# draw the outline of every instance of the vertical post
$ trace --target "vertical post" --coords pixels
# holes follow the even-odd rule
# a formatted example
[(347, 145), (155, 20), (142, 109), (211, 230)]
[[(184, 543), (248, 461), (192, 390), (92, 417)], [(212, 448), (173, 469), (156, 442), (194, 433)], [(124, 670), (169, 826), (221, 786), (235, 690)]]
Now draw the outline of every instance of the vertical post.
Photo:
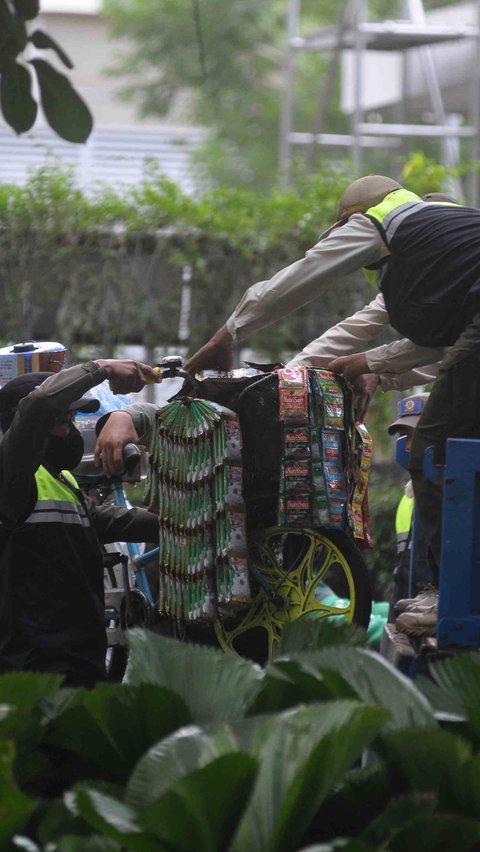
[(356, 0), (354, 19), (355, 24), (354, 35), (354, 107), (352, 119), (352, 134), (353, 138), (352, 157), (357, 175), (361, 175), (363, 159), (361, 139), (359, 131), (359, 126), (363, 119), (363, 61), (365, 42), (365, 36), (361, 29), (361, 25), (365, 22), (366, 14), (366, 7), (365, 0)]
[(187, 344), (190, 334), (191, 293), (192, 268), (188, 265), (184, 265), (182, 269), (182, 277), (181, 300), (179, 321), (178, 334), (178, 338), (181, 343)]
[(293, 127), (295, 108), (295, 52), (293, 41), (298, 32), (300, 9), (300, 0), (288, 0), (286, 20), (287, 42), (283, 71), (284, 81), (280, 122), (279, 157), (279, 170), (281, 179), (284, 184), (288, 184), (290, 176), (291, 156), (291, 146), (290, 137)]
[(327, 116), (331, 93), (335, 87), (335, 77), (337, 73), (343, 44), (345, 30), (347, 26), (350, 13), (351, 0), (344, 0), (338, 18), (336, 37), (336, 44), (332, 51), (324, 77), (318, 98), (317, 108), (312, 130), (312, 141), (307, 151), (306, 162), (308, 171), (313, 171), (318, 149), (318, 137), (322, 133), (325, 122)]
[[(150, 345), (145, 345), (145, 363), (152, 365), (155, 363), (155, 351), (154, 347)], [(150, 403), (155, 403), (155, 384), (147, 384), (144, 389), (146, 400)]]
[[(445, 109), (441, 90), (438, 79), (434, 57), (430, 47), (426, 46), (419, 48), (419, 54), (423, 69), (426, 84), (429, 94), (436, 123), (442, 125), (453, 124), (454, 120), (448, 121)], [(458, 138), (449, 135), (442, 143), (442, 159), (445, 166), (449, 168), (459, 167), (459, 157)], [(407, 5), (411, 21), (424, 26), (427, 22), (422, 0), (407, 0)], [(449, 189), (456, 195), (461, 196), (462, 192), (461, 184), (458, 178), (452, 176)]]
[[(475, 134), (472, 139), (470, 155), (474, 165), (477, 165), (480, 159), (480, 64), (477, 60), (472, 63), (471, 72), (472, 76), (471, 81), (471, 115), (470, 124), (474, 128)], [(469, 203), (474, 207), (478, 206), (480, 202), (479, 179), (478, 171), (472, 171), (469, 180)], [(475, 48), (474, 55), (478, 59), (480, 48), (480, 0), (476, 1), (476, 15), (475, 22), (477, 30), (474, 43)]]
[[(399, 59), (401, 70), (401, 94), (399, 102), (395, 106), (395, 121), (399, 124), (405, 124), (408, 118), (407, 107), (408, 94), (410, 82), (410, 71), (408, 59), (408, 52), (404, 50), (398, 52)], [(406, 137), (398, 137), (398, 147), (395, 156), (395, 167), (394, 172), (400, 175), (402, 171), (405, 157), (408, 147), (408, 143)], [(407, 0), (402, 0), (401, 7), (401, 11), (402, 19), (408, 20), (409, 14)]]

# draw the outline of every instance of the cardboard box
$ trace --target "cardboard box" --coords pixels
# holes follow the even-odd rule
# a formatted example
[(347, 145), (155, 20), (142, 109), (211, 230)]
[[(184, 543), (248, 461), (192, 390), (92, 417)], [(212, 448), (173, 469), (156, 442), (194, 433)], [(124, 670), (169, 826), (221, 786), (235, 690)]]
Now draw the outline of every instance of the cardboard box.
[(64, 362), (66, 349), (61, 343), (48, 341), (31, 341), (14, 344), (13, 346), (0, 348), (0, 386), (17, 376), (32, 372), (57, 372), (64, 366)]

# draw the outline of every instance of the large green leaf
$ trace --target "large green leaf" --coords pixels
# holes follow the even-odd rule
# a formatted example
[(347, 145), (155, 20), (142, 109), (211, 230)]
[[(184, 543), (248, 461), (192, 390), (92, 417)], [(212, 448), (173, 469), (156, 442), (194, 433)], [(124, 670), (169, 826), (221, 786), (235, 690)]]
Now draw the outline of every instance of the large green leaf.
[(467, 719), (469, 725), (476, 737), (476, 741), (480, 743), (480, 718), (478, 710), (480, 706), (480, 656), (478, 652), (455, 656), (438, 662), (430, 668), (431, 679), (423, 678), (419, 679), (419, 685), (422, 691), (429, 699), (437, 712)]
[(45, 729), (51, 706), (59, 691), (62, 678), (57, 675), (46, 675), (29, 672), (19, 672), (0, 676), (0, 704), (7, 703), (12, 707), (12, 711), (0, 718), (0, 736), (10, 738), (16, 742), (15, 772), (18, 783), (22, 785), (36, 777), (40, 777), (47, 766), (46, 760), (38, 748), (44, 737)]
[(342, 699), (355, 699), (357, 696), (355, 691), (338, 672), (331, 669), (318, 670), (314, 672), (306, 671), (297, 660), (279, 660), (267, 667), (262, 688), (249, 712), (253, 714), (278, 711), (304, 703), (309, 703), (313, 701), (329, 700), (333, 698)]
[(331, 842), (311, 845), (303, 848), (298, 852), (379, 852), (358, 838), (338, 838)]
[(367, 746), (385, 722), (388, 714), (382, 708), (366, 707), (354, 702), (336, 702), (301, 707), (277, 716), (260, 748), (260, 770), (250, 802), (232, 846), (236, 852), (242, 852), (247, 849), (251, 852), (284, 852), (295, 849), (325, 797)]
[(420, 818), (413, 820), (389, 842), (388, 849), (392, 852), (443, 852), (465, 852), (478, 849), (480, 842), (480, 823), (475, 820), (470, 820), (448, 814), (437, 814), (432, 816)]
[(35, 69), (39, 83), (42, 107), (46, 118), (53, 130), (65, 140), (76, 143), (81, 143), (87, 140), (92, 129), (93, 121), (90, 111), (83, 100), (73, 87), (67, 77), (59, 72), (43, 59), (31, 59), (30, 62)]
[(7, 704), (0, 704), (0, 722), (5, 719), (10, 715), (14, 713), (15, 711), (13, 707)]
[(383, 846), (389, 847), (389, 843), (392, 837), (399, 832), (404, 830), (409, 823), (421, 817), (430, 816), (435, 812), (437, 805), (437, 796), (433, 793), (415, 793), (397, 797), (392, 800), (380, 815), (369, 824), (361, 836), (365, 841), (370, 843), (376, 848)]
[(0, 3), (0, 74), (2, 74), (10, 68), (16, 60), (18, 56), (24, 49), (27, 43), (27, 33), (25, 23), (18, 15), (16, 15), (8, 3), (3, 0)]
[(257, 769), (257, 761), (247, 754), (237, 753), (221, 756), (204, 767), (194, 771), (185, 776), (159, 800), (145, 809), (138, 817), (139, 825), (165, 842), (166, 848), (181, 852), (190, 852), (194, 849), (204, 852), (225, 852), (229, 847), (231, 837), (250, 797)]
[(33, 43), (35, 47), (42, 49), (51, 49), (55, 51), (60, 59), (67, 68), (72, 69), (74, 66), (67, 54), (53, 38), (44, 31), (40, 30), (36, 30), (29, 36), (29, 40)]
[(9, 852), (13, 852), (13, 849), (23, 850), (23, 852), (57, 852), (119, 852), (120, 848), (119, 844), (106, 838), (96, 835), (90, 833), (89, 836), (70, 835), (68, 834), (63, 835), (54, 842), (49, 842), (41, 848), (28, 838), (20, 835), (16, 835), (12, 847), (10, 847)]
[(62, 677), (58, 675), (39, 674), (31, 672), (16, 672), (0, 676), (0, 704), (8, 705), (15, 708), (15, 713), (10, 713), (0, 720), (0, 735), (13, 737), (19, 740), (33, 731), (37, 731), (42, 724), (48, 711), (49, 704), (58, 694), (62, 681)]
[[(39, 843), (46, 846), (49, 844), (58, 843), (60, 839), (74, 836), (85, 842), (92, 833), (91, 827), (78, 813), (71, 794), (67, 793), (62, 799), (54, 799), (44, 804), (41, 816), (37, 816), (35, 826), (35, 836)], [(101, 785), (97, 782), (94, 787), (109, 795), (120, 798), (123, 792), (121, 786), (110, 784)]]
[(379, 746), (382, 757), (391, 773), (402, 778), (405, 785), (412, 791), (429, 793), (433, 791), (437, 797), (439, 809), (467, 816), (480, 815), (480, 755), (472, 758), (470, 746), (462, 739), (440, 728), (427, 730), (418, 728), (409, 730), (390, 732), (383, 736)]
[[(223, 726), (211, 736), (196, 726), (188, 726), (180, 729), (170, 736), (165, 738), (155, 745), (139, 760), (130, 777), (125, 794), (125, 800), (128, 805), (139, 808), (157, 800), (181, 777), (223, 755), (244, 749), (256, 753), (252, 741), (252, 726), (258, 727), (258, 720), (247, 721), (248, 732), (241, 738), (227, 726)], [(266, 727), (274, 721), (272, 716), (268, 721), (262, 717), (261, 724), (266, 721)], [(264, 734), (260, 734), (260, 741), (263, 741)]]
[(73, 793), (76, 805), (80, 813), (94, 828), (133, 852), (189, 852), (194, 849), (204, 852), (224, 852), (250, 795), (257, 768), (257, 761), (249, 755), (237, 753), (223, 756), (198, 769), (186, 774), (156, 801), (139, 811), (113, 797), (86, 786), (77, 787)]
[(292, 655), (293, 659), (299, 663), (305, 672), (322, 677), (327, 669), (338, 672), (361, 700), (369, 704), (376, 704), (387, 708), (391, 714), (386, 727), (399, 728), (420, 725), (437, 725), (434, 713), (425, 697), (415, 686), (410, 679), (404, 676), (379, 654), (364, 649), (345, 647), (336, 647), (310, 652), (306, 651)]
[(331, 646), (344, 645), (358, 645), (365, 644), (366, 636), (366, 631), (357, 625), (326, 620), (321, 621), (296, 619), (284, 625), (275, 654), (275, 658), (287, 656), (300, 651), (309, 650), (317, 650)]
[[(92, 835), (88, 837), (70, 836), (68, 835), (61, 838), (57, 841), (55, 852), (120, 852), (120, 845), (98, 835)], [(45, 852), (49, 852), (48, 845)]]
[(105, 684), (88, 691), (81, 691), (76, 699), (68, 702), (64, 711), (55, 718), (48, 736), (49, 743), (73, 752), (87, 762), (103, 770), (106, 778), (122, 781), (126, 780), (136, 762), (154, 743), (191, 721), (190, 714), (181, 698), (167, 689), (151, 684), (142, 684), (138, 686)]
[(150, 749), (138, 762), (129, 780), (125, 795), (125, 802), (133, 808), (140, 808), (157, 800), (180, 778), (199, 767), (203, 755), (208, 755), (210, 760), (220, 755), (222, 751), (232, 751), (235, 747), (231, 738), (219, 748), (212, 747), (212, 738), (195, 725), (180, 729), (170, 736), (165, 738)]
[(0, 91), (1, 109), (4, 117), (8, 124), (19, 134), (28, 131), (34, 124), (37, 114), (37, 105), (31, 94), (31, 76), (28, 70), (18, 63), (14, 63), (0, 75)]
[(363, 766), (348, 771), (341, 785), (335, 787), (324, 800), (309, 830), (309, 836), (313, 838), (320, 835), (322, 837), (359, 836), (371, 822), (377, 818), (389, 804), (393, 790), (391, 778), (382, 760), (369, 761)]
[(126, 848), (132, 852), (161, 852), (164, 848), (152, 837), (147, 835), (137, 822), (137, 813), (117, 798), (85, 785), (78, 785), (71, 794), (76, 807), (83, 818), (95, 829), (106, 837), (118, 842), (122, 848)]
[[(277, 712), (296, 706), (300, 703), (307, 703), (329, 699), (331, 696), (323, 681), (322, 677), (305, 672), (298, 663), (291, 661), (267, 666), (261, 689), (249, 710), (249, 714), (255, 715), (260, 713)], [(298, 677), (294, 676), (298, 673)]]
[(0, 739), (0, 850), (9, 849), (12, 834), (25, 826), (35, 803), (18, 789), (13, 780), (14, 776), (14, 770), (15, 750), (13, 742), (5, 739)]
[(194, 721), (200, 725), (214, 725), (224, 721), (234, 721), (243, 717), (260, 689), (263, 673), (259, 667), (246, 660), (209, 647), (176, 641), (150, 632), (135, 630), (129, 632), (128, 639), (131, 650), (128, 673), (129, 683), (154, 683), (171, 689), (183, 698), (190, 710)]

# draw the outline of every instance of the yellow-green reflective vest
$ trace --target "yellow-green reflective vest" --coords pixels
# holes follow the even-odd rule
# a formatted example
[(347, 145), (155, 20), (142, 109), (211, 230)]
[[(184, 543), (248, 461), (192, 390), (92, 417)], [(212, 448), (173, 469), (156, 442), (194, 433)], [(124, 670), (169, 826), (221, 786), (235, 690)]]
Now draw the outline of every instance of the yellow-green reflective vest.
[[(423, 202), (419, 196), (407, 190), (401, 189), (393, 192), (388, 195), (378, 204), (370, 208), (366, 211), (366, 215), (376, 220), (379, 224), (383, 224), (389, 215), (404, 205), (409, 204), (407, 209), (411, 209), (411, 203), (418, 202), (440, 205), (446, 207), (457, 207), (461, 206), (453, 202)], [(364, 275), (369, 284), (374, 287), (378, 286), (377, 273), (377, 267), (365, 267), (363, 270)], [(397, 219), (397, 226), (401, 223)]]
[[(370, 208), (366, 211), (366, 215), (374, 219), (377, 223), (382, 224), (389, 214), (405, 204), (421, 201), (420, 197), (408, 190), (400, 189), (394, 191), (386, 196), (379, 204)], [(381, 263), (372, 267), (365, 267), (363, 270), (364, 275), (369, 284), (373, 286), (380, 286), (379, 273), (385, 264)], [(387, 241), (383, 233), (382, 233), (385, 243)]]
[(405, 494), (400, 501), (397, 508), (395, 522), (397, 542), (397, 553), (400, 554), (405, 550), (413, 517), (414, 503), (414, 498), (410, 497)]
[(400, 188), (388, 194), (380, 203), (369, 208), (364, 214), (374, 223), (390, 253), (378, 263), (367, 268), (367, 275), (376, 272), (377, 283), (383, 294), (392, 326), (404, 336), (422, 346), (443, 347), (452, 345), (475, 314), (480, 311), (480, 210), (462, 206), (449, 202), (424, 202), (416, 194)]
[[(79, 525), (85, 527), (90, 527), (90, 521), (80, 499), (69, 486), (55, 477), (44, 467), (40, 465), (35, 474), (35, 478), (37, 489), (37, 502), (31, 514), (26, 520), (26, 524), (47, 523), (61, 523)], [(68, 471), (62, 471), (62, 475), (74, 488), (78, 489), (78, 485), (73, 475)]]

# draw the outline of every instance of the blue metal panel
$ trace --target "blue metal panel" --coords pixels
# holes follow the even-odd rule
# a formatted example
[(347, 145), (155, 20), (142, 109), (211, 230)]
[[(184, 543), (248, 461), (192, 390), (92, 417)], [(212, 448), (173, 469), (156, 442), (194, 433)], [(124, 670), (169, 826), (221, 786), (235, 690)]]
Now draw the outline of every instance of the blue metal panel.
[(442, 528), (442, 551), (440, 569), (439, 621), (437, 633), (437, 648), (456, 646), (476, 649), (480, 644), (480, 440), (464, 439), (449, 439), (447, 443), (444, 482), (444, 494)]
[(396, 442), (395, 451), (395, 461), (401, 466), (407, 470), (409, 469), (409, 460), (410, 456), (406, 449), (407, 435), (397, 438)]

